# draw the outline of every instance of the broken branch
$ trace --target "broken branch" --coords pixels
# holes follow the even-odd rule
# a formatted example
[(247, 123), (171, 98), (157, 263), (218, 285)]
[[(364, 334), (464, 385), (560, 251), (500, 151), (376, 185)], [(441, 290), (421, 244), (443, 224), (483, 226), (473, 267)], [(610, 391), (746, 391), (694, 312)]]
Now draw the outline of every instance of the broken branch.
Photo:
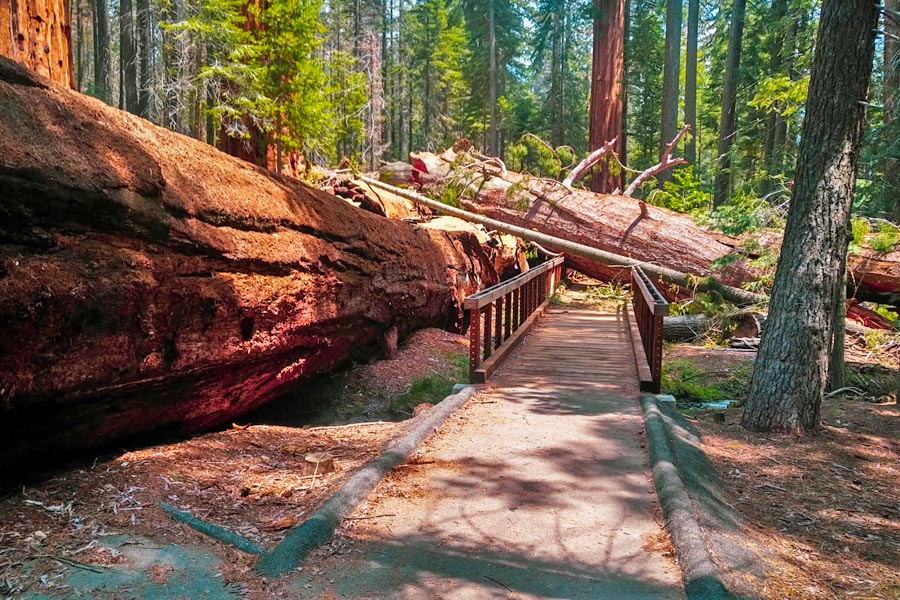
[(614, 153), (613, 149), (618, 137), (614, 137), (599, 148), (595, 150), (573, 168), (564, 180), (563, 185), (568, 188), (588, 170), (595, 165), (608, 153)]
[(670, 143), (666, 147), (661, 158), (660, 162), (646, 170), (635, 178), (623, 193), (624, 196), (631, 197), (640, 187), (645, 182), (661, 172), (680, 165), (688, 164), (687, 160), (683, 158), (672, 158), (671, 155), (674, 149), (685, 134), (691, 130), (691, 124), (685, 124), (682, 129)]

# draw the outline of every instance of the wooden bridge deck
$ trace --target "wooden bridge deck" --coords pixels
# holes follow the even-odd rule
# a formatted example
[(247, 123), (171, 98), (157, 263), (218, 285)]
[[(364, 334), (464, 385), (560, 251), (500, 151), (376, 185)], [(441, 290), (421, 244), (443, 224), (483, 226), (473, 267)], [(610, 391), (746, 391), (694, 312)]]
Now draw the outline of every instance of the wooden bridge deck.
[(634, 397), (638, 392), (638, 375), (636, 369), (632, 342), (623, 308), (615, 313), (604, 313), (591, 309), (572, 306), (551, 306), (529, 335), (497, 371), (489, 383), (496, 387), (517, 386), (528, 387), (538, 385), (570, 389), (574, 387)]

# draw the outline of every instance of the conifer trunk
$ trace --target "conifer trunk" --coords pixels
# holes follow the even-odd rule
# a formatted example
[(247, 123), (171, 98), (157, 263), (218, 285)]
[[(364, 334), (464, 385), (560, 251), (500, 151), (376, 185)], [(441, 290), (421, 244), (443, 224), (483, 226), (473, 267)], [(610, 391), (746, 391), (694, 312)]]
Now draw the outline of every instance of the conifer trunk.
[(736, 99), (745, 15), (746, 0), (735, 0), (732, 6), (732, 14), (729, 32), (729, 41), (726, 62), (726, 69), (723, 87), (723, 95), (718, 144), (718, 166), (715, 179), (714, 200), (714, 206), (718, 207), (724, 204), (728, 199), (730, 191), (730, 183), (732, 179), (731, 169), (732, 165), (731, 156), (731, 151), (736, 133)]
[[(618, 139), (613, 149), (618, 155), (622, 146), (622, 134), (623, 102), (625, 9), (624, 0), (594, 0), (593, 45), (590, 99), (589, 151), (593, 151), (612, 139)], [(621, 186), (622, 175), (612, 175), (605, 160), (594, 172), (591, 182), (591, 189), (597, 192), (610, 193)]]
[[(667, 145), (676, 135), (678, 131), (678, 117), (680, 80), (680, 55), (683, 5), (681, 0), (667, 0), (666, 11), (665, 62), (664, 68), (661, 119), (660, 157), (664, 153)], [(671, 171), (665, 171), (659, 175), (658, 180), (661, 190), (666, 182), (671, 180)]]
[(843, 284), (842, 267), (847, 247), (850, 212), (863, 133), (879, 6), (875, 0), (825, 0), (822, 8), (795, 184), (766, 323), (742, 421), (744, 428), (757, 431), (775, 430), (800, 432), (817, 428), (828, 374), (836, 287)]
[(686, 54), (685, 91), (685, 123), (690, 124), (693, 129), (690, 137), (685, 147), (685, 157), (696, 170), (697, 164), (696, 138), (699, 130), (697, 123), (697, 75), (698, 53), (699, 13), (699, 0), (689, 0), (688, 13)]
[(8, 57), (54, 82), (70, 87), (75, 87), (75, 77), (71, 44), (71, 30), (67, 0), (4, 0), (0, 5), (0, 55)]

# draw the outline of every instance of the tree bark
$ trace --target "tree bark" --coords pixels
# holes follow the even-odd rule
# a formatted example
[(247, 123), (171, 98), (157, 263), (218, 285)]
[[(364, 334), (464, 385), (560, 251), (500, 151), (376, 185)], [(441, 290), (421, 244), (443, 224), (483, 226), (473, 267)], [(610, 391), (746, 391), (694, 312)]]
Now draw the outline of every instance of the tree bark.
[(110, 103), (110, 79), (109, 74), (110, 64), (108, 0), (94, 0), (94, 19), (95, 23), (94, 34), (94, 90), (96, 97), (107, 103)]
[[(440, 198), (444, 181), (467, 182), (469, 187), (461, 200), (470, 209), (487, 217), (616, 254), (655, 264), (700, 278), (713, 275), (726, 285), (739, 286), (760, 277), (760, 272), (746, 261), (741, 249), (745, 245), (741, 240), (697, 226), (689, 216), (646, 204), (624, 196), (596, 194), (583, 190), (565, 188), (560, 182), (532, 177), (509, 171), (504, 172), (472, 156), (461, 157), (449, 150), (442, 154), (413, 153), (413, 159), (419, 172), (418, 181), (405, 181), (421, 187), (424, 193)], [(872, 301), (900, 306), (900, 252), (881, 254), (865, 246), (849, 258), (850, 288), (858, 301)], [(594, 262), (572, 257), (574, 267), (598, 279), (614, 280), (621, 272)], [(770, 252), (779, 253), (782, 237), (762, 232), (757, 241)], [(751, 254), (745, 257), (752, 260), (758, 256)], [(412, 172), (414, 167), (408, 166), (406, 172)]]
[(120, 58), (122, 65), (122, 80), (120, 84), (124, 94), (124, 109), (134, 114), (139, 114), (139, 109), (137, 88), (138, 84), (137, 77), (137, 53), (135, 43), (133, 5), (132, 0), (120, 0), (119, 6), (120, 24)]
[(151, 52), (150, 35), (150, 29), (149, 0), (135, 0), (137, 33), (139, 58), (139, 79), (137, 84), (138, 102), (137, 114), (145, 118), (149, 118), (149, 95), (151, 82), (150, 63), (149, 57)]
[(726, 61), (726, 69), (723, 87), (723, 96), (718, 145), (718, 162), (715, 180), (714, 197), (713, 201), (715, 207), (721, 206), (729, 199), (732, 166), (731, 151), (736, 133), (736, 96), (738, 83), (746, 0), (735, 0), (732, 5), (732, 12)]
[(489, 134), (489, 145), (488, 154), (492, 156), (500, 156), (499, 129), (497, 108), (498, 94), (498, 86), (495, 16), (495, 4), (496, 0), (488, 0), (489, 20), (489, 95), (490, 111)]
[[(678, 119), (680, 76), (680, 57), (683, 4), (681, 0), (666, 0), (666, 23), (665, 54), (661, 119), (661, 134), (659, 147), (661, 156), (665, 150), (667, 145), (675, 136), (678, 131)], [(663, 189), (666, 182), (671, 180), (671, 172), (663, 172), (658, 179), (660, 189)]]
[[(621, 140), (623, 111), (624, 47), (624, 33), (625, 21), (624, 0), (594, 0), (593, 45), (589, 122), (589, 151), (597, 150), (610, 140)], [(596, 192), (610, 193), (622, 187), (622, 173), (612, 175), (605, 159), (594, 171), (591, 181), (591, 189)], [(617, 141), (612, 148), (616, 155), (620, 154), (621, 143)]]
[(865, 126), (867, 100), (880, 4), (872, 0), (825, 0), (822, 7), (795, 184), (772, 294), (766, 330), (762, 340), (742, 422), (745, 428), (756, 431), (778, 430), (800, 432), (815, 429), (819, 424), (820, 409), (828, 376), (828, 358), (832, 337), (832, 317), (837, 287), (842, 281), (842, 257), (846, 251), (851, 207), (860, 147)]
[(11, 58), (33, 71), (59, 84), (75, 88), (75, 78), (71, 40), (71, 30), (67, 0), (17, 0), (0, 2), (0, 55)]
[(415, 228), (356, 209), (343, 200), (241, 162), (203, 144), (49, 83), (0, 57), (0, 292), (0, 415), (6, 428), (0, 471), (18, 463), (30, 465), (42, 454), (89, 446), (156, 429), (198, 431), (232, 419), (347, 359), (350, 353), (378, 348), (382, 333), (396, 326), (402, 336), (419, 326), (461, 327), (463, 297), (498, 280), (490, 260), (475, 235)]
[(890, 145), (895, 147), (885, 162), (884, 181), (885, 192), (893, 201), (893, 215), (895, 223), (900, 223), (900, 160), (896, 146), (898, 135), (898, 114), (900, 114), (900, 22), (900, 0), (885, 0), (886, 13), (892, 13), (894, 18), (886, 15), (884, 19), (884, 81), (883, 85), (884, 127)]
[(698, 55), (699, 9), (700, 0), (689, 0), (688, 12), (686, 55), (685, 90), (685, 122), (692, 126), (692, 134), (685, 147), (685, 156), (688, 161), (695, 169), (699, 166), (697, 162), (697, 148), (696, 137), (699, 131), (697, 123), (697, 77)]

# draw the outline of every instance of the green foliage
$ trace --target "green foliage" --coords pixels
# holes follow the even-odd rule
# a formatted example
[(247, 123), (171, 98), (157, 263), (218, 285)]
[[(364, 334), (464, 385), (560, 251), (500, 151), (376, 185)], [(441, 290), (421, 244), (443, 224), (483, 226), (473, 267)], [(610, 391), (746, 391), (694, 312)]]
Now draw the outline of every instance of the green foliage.
[(534, 134), (526, 133), (513, 145), (507, 149), (506, 160), (510, 168), (516, 171), (542, 177), (559, 178), (564, 167), (570, 167), (575, 157), (574, 150), (568, 146), (553, 148), (550, 144)]
[(688, 167), (675, 169), (672, 174), (672, 180), (666, 182), (664, 193), (656, 193), (647, 198), (652, 204), (682, 213), (696, 213), (700, 211), (707, 211), (711, 205), (712, 197), (705, 189), (701, 181), (694, 176), (694, 168)]
[(900, 229), (896, 226), (890, 223), (883, 222), (879, 226), (877, 234), (873, 236), (869, 242), (870, 247), (875, 251), (879, 253), (886, 254), (894, 251), (900, 242)]
[(773, 112), (785, 118), (795, 116), (805, 105), (808, 94), (809, 76), (802, 77), (798, 80), (793, 80), (785, 75), (776, 75), (759, 80), (756, 94), (749, 103), (751, 107), (768, 112)]
[(665, 363), (663, 367), (662, 386), (662, 392), (675, 396), (678, 401), (693, 402), (715, 402), (728, 399), (740, 402), (745, 396), (749, 383), (752, 367), (749, 362), (727, 372), (702, 372), (692, 363), (684, 358)]
[(468, 357), (464, 355), (455, 355), (447, 358), (453, 365), (453, 372), (448, 375), (439, 374), (434, 372), (413, 381), (408, 391), (393, 398), (390, 403), (390, 410), (395, 414), (411, 415), (413, 410), (418, 404), (425, 403), (437, 404), (452, 393), (452, 389), (455, 384), (467, 380), (468, 374)]

